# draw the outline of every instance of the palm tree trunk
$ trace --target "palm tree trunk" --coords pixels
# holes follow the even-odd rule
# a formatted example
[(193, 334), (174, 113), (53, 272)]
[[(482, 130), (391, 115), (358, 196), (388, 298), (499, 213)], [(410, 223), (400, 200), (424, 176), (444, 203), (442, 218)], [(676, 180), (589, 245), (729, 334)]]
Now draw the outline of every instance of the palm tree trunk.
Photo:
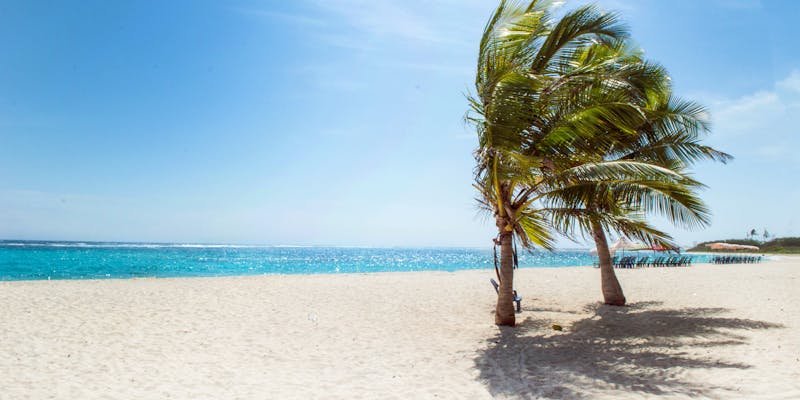
[(497, 217), (497, 224), (500, 231), (500, 244), (501, 248), (500, 261), (500, 283), (496, 308), (495, 321), (496, 325), (515, 326), (515, 310), (513, 302), (514, 297), (513, 292), (513, 250), (512, 246), (513, 236), (512, 232), (506, 230), (507, 222), (505, 218)]
[(617, 306), (623, 306), (627, 303), (621, 287), (617, 278), (611, 261), (611, 257), (606, 236), (602, 226), (596, 222), (592, 223), (593, 236), (596, 246), (599, 259), (599, 264), (601, 275), (601, 287), (605, 304)]

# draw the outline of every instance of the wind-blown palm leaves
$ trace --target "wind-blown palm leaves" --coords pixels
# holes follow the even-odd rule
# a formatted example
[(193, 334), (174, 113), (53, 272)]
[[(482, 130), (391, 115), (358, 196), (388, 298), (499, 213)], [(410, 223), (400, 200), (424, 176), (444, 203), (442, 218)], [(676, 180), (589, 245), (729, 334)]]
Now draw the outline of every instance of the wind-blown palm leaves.
[(655, 243), (669, 243), (669, 236), (649, 226), (641, 217), (646, 212), (660, 212), (682, 222), (707, 222), (707, 212), (691, 190), (700, 185), (683, 172), (685, 163), (703, 158), (725, 159), (725, 155), (699, 145), (697, 136), (704, 127), (692, 113), (703, 112), (688, 103), (670, 100), (668, 78), (661, 67), (647, 62), (624, 44), (628, 33), (615, 14), (603, 13), (592, 6), (581, 7), (554, 21), (545, 2), (533, 1), (526, 4), (503, 0), (485, 27), (480, 44), (475, 96), (470, 98), (471, 110), (466, 119), (475, 125), (479, 137), (475, 173), (480, 205), (494, 216), (501, 248), (501, 278), (495, 321), (503, 325), (514, 325), (512, 244), (515, 239), (524, 247), (553, 247), (553, 230), (571, 236), (577, 232), (614, 231)]
[[(624, 305), (626, 300), (614, 272), (605, 232), (612, 231), (650, 243), (674, 247), (668, 235), (655, 229), (645, 221), (644, 216), (654, 214), (663, 216), (672, 223), (688, 228), (704, 226), (709, 222), (709, 211), (694, 191), (704, 186), (685, 173), (687, 167), (700, 160), (727, 162), (732, 157), (700, 143), (701, 135), (709, 131), (703, 108), (692, 103), (663, 97), (663, 101), (650, 101), (642, 106), (647, 119), (636, 128), (634, 135), (623, 133), (605, 149), (597, 147), (595, 157), (601, 161), (582, 165), (568, 170), (560, 188), (549, 191), (544, 202), (551, 210), (551, 224), (562, 233), (572, 237), (577, 232), (591, 234), (597, 247), (600, 260), (602, 290), (605, 303), (613, 305)], [(645, 167), (624, 178), (590, 179), (593, 172), (585, 173), (599, 165), (607, 165), (620, 162)], [(607, 132), (606, 136), (613, 137), (615, 132)]]
[(567, 129), (582, 124), (581, 113), (590, 114), (622, 129), (626, 119), (640, 111), (615, 101), (610, 95), (603, 104), (591, 104), (591, 110), (575, 104), (594, 90), (601, 70), (608, 68), (601, 62), (576, 68), (578, 58), (586, 56), (582, 49), (591, 45), (615, 45), (628, 34), (613, 14), (602, 14), (592, 7), (584, 7), (567, 14), (558, 21), (553, 20), (545, 4), (534, 1), (525, 6), (519, 3), (502, 1), (485, 28), (480, 45), (475, 97), (470, 99), (472, 111), (467, 117), (476, 127), (480, 143), (476, 152), (476, 187), (481, 195), (480, 203), (495, 216), (501, 250), (501, 279), (495, 320), (497, 324), (514, 325), (512, 250), (514, 234), (524, 247), (538, 245), (549, 248), (553, 245), (546, 213), (535, 207), (535, 198), (539, 193), (548, 173), (568, 159), (574, 145), (591, 142), (580, 136), (594, 133), (584, 129)]

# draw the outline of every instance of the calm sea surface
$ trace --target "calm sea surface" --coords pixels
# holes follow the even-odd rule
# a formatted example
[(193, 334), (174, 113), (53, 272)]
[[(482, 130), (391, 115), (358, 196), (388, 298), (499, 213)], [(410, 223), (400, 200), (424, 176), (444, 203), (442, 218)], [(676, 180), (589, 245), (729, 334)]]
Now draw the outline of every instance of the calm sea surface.
[[(0, 241), (0, 280), (83, 279), (113, 278), (215, 276), (274, 274), (356, 273), (398, 271), (424, 271), (428, 270), (451, 271), (467, 269), (489, 269), (493, 267), (492, 250), (471, 248), (341, 248), (319, 247), (276, 247), (212, 245), (69, 242)], [(553, 252), (539, 251), (532, 253), (520, 251), (519, 267), (558, 267), (591, 265), (597, 259), (587, 251), (566, 250)], [(703, 261), (704, 256), (695, 256), (696, 261)]]

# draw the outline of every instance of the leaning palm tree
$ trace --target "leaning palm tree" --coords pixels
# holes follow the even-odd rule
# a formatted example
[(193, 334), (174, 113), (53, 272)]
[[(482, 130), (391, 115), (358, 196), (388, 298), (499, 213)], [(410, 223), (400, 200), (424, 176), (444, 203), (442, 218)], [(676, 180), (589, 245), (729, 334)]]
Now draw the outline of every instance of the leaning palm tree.
[[(710, 130), (707, 110), (698, 104), (672, 97), (670, 89), (659, 93), (651, 94), (644, 108), (647, 117), (645, 123), (637, 128), (635, 138), (623, 141), (605, 154), (606, 159), (619, 160), (634, 160), (648, 163), (666, 168), (677, 173), (676, 187), (662, 186), (654, 193), (637, 193), (612, 191), (595, 204), (602, 204), (604, 200), (610, 198), (624, 204), (633, 204), (642, 212), (660, 215), (673, 224), (689, 229), (707, 226), (710, 221), (710, 212), (696, 194), (696, 190), (705, 186), (691, 178), (687, 170), (699, 161), (713, 161), (726, 163), (732, 159), (730, 155), (703, 144), (702, 139)], [(625, 299), (609, 261), (600, 263), (610, 277), (602, 283), (606, 304), (625, 305)], [(608, 242), (603, 240), (604, 228), (596, 225), (593, 229), (598, 252), (608, 253)]]
[[(614, 14), (602, 13), (592, 6), (585, 6), (568, 13), (558, 20), (553, 20), (545, 3), (536, 1), (525, 4), (508, 1), (502, 1), (485, 27), (480, 45), (476, 81), (476, 93), (470, 100), (472, 111), (466, 119), (475, 125), (480, 143), (475, 152), (476, 164), (475, 175), (480, 205), (493, 216), (498, 232), (496, 242), (501, 246), (500, 284), (494, 322), (500, 325), (514, 325), (513, 288), (513, 244), (516, 239), (525, 249), (537, 245), (550, 249), (553, 243), (548, 215), (549, 210), (539, 208), (537, 202), (550, 187), (547, 182), (553, 171), (558, 171), (581, 146), (588, 150), (596, 131), (581, 127), (587, 121), (598, 121), (621, 130), (640, 119), (640, 110), (619, 100), (619, 95), (611, 88), (593, 85), (610, 70), (618, 71), (603, 63), (583, 63), (579, 69), (579, 57), (587, 57), (583, 49), (587, 47), (617, 46), (628, 34)], [(603, 173), (613, 175), (629, 167), (609, 168)], [(629, 83), (624, 73), (614, 77), (624, 83)]]
[(513, 243), (517, 240), (525, 249), (533, 246), (552, 247), (552, 228), (567, 234), (576, 227), (586, 232), (614, 231), (655, 243), (669, 243), (671, 237), (647, 224), (642, 207), (651, 203), (679, 205), (669, 209), (683, 212), (697, 201), (688, 189), (694, 184), (689, 177), (673, 169), (639, 158), (608, 158), (618, 149), (631, 148), (650, 119), (646, 105), (666, 88), (663, 71), (630, 51), (623, 41), (627, 34), (614, 14), (600, 13), (590, 5), (565, 14), (558, 22), (552, 19), (542, 1), (524, 4), (502, 1), (485, 28), (481, 42), (476, 79), (476, 95), (470, 98), (472, 111), (466, 118), (476, 126), (480, 144), (476, 150), (476, 185), (480, 205), (494, 217), (501, 249), (500, 282), (495, 322), (501, 325), (514, 325), (513, 290)]
[[(697, 183), (679, 172), (637, 161), (626, 161), (630, 165), (641, 164), (641, 170), (602, 179), (588, 180), (583, 176), (571, 177), (563, 187), (547, 192), (545, 201), (553, 228), (566, 236), (574, 238), (577, 232), (584, 236), (589, 235), (594, 241), (598, 252), (602, 291), (604, 302), (610, 305), (624, 305), (626, 301), (620, 284), (613, 270), (606, 232), (613, 232), (651, 244), (673, 247), (672, 237), (648, 223), (646, 217), (653, 213), (652, 208), (660, 210), (665, 214), (672, 214), (680, 221), (705, 224), (707, 220), (707, 211), (692, 189)], [(616, 161), (605, 161), (591, 165), (601, 167), (611, 165)], [(587, 167), (581, 164), (578, 169)]]

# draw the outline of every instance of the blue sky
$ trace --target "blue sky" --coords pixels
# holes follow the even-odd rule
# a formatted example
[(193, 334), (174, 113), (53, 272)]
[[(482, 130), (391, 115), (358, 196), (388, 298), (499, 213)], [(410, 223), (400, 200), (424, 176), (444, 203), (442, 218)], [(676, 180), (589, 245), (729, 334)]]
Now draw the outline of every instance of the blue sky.
[[(0, 238), (376, 246), (483, 246), (493, 234), (491, 223), (477, 213), (471, 185), (475, 136), (463, 122), (465, 93), (471, 89), (477, 41), (495, 1), (460, 0), (134, 1), (80, 1), (7, 1), (0, 5), (0, 126)], [(681, 243), (741, 236), (751, 227), (779, 234), (800, 236), (800, 137), (794, 117), (800, 113), (800, 30), (795, 20), (800, 13), (800, 1), (599, 1), (602, 8), (620, 11), (646, 55), (668, 67), (678, 94), (701, 102), (710, 108), (715, 127), (707, 142), (737, 156), (730, 166), (701, 164), (695, 174), (711, 187), (702, 194), (715, 213), (712, 227), (692, 232), (668, 228)], [(560, 7), (567, 9), (583, 3), (575, 0)]]

